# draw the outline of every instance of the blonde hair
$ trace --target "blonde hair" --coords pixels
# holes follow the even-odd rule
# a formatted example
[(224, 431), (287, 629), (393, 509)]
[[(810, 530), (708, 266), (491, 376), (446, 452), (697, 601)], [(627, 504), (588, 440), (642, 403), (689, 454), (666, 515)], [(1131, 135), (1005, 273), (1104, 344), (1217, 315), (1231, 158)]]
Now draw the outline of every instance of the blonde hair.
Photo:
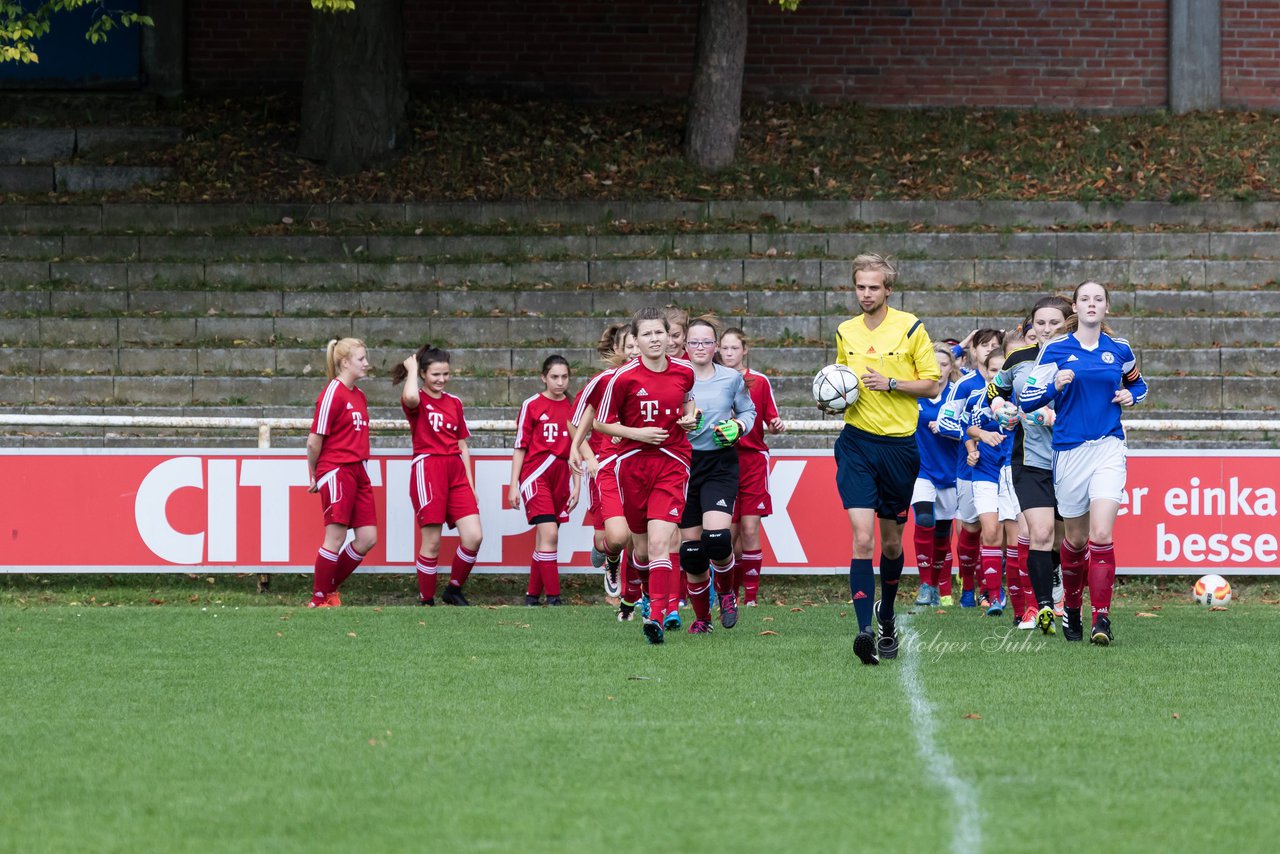
[(687, 330), (689, 323), (689, 316), (687, 311), (674, 304), (669, 304), (662, 309), (662, 315), (667, 324), (669, 332), (670, 325), (678, 325), (683, 329)]
[(362, 340), (348, 337), (340, 339), (331, 339), (326, 346), (326, 372), (329, 379), (336, 379), (340, 369), (341, 362), (350, 357), (356, 349), (367, 349)]
[(871, 271), (877, 271), (883, 274), (885, 288), (891, 288), (895, 284), (897, 272), (896, 268), (888, 257), (872, 253), (865, 253), (857, 256), (852, 263), (852, 271), (855, 278), (858, 272)]
[(933, 347), (935, 354), (944, 355), (950, 360), (951, 368), (949, 372), (943, 379), (947, 382), (956, 382), (960, 377), (960, 369), (956, 358), (952, 350), (950, 345), (943, 343), (935, 343)]

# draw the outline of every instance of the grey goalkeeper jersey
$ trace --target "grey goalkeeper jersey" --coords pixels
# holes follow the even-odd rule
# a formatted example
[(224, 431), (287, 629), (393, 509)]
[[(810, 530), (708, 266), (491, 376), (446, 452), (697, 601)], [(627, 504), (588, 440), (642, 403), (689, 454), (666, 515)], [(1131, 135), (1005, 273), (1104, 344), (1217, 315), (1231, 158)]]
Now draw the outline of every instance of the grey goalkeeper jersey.
[[(996, 375), (988, 386), (987, 397), (988, 402), (997, 395), (1008, 401), (1017, 403), (1027, 379), (1036, 363), (1040, 349), (1038, 345), (1030, 345), (1014, 351), (1008, 355), (1001, 370)], [(1014, 435), (1013, 460), (1029, 467), (1052, 470), (1053, 427), (1040, 426), (1030, 423), (1024, 417)]]
[(743, 424), (743, 435), (750, 432), (755, 423), (756, 413), (755, 406), (746, 387), (742, 373), (720, 364), (714, 364), (715, 372), (709, 379), (699, 379), (695, 367), (695, 383), (693, 389), (696, 405), (703, 413), (703, 427), (689, 435), (693, 450), (698, 451), (718, 450), (711, 427), (718, 422), (730, 418), (738, 418)]

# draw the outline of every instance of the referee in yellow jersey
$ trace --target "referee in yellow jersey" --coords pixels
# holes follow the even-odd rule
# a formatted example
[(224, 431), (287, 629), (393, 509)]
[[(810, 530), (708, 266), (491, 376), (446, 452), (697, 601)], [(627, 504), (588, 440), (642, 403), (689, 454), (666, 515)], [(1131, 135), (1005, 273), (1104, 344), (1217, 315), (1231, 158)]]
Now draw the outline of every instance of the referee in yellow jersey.
[[(918, 398), (932, 398), (940, 392), (940, 374), (931, 341), (920, 319), (887, 305), (897, 276), (894, 266), (882, 256), (864, 253), (853, 260), (854, 292), (863, 313), (840, 324), (836, 337), (837, 363), (850, 367), (860, 379), (861, 392), (855, 404), (844, 411), (845, 425), (835, 444), (836, 483), (854, 533), (849, 582), (859, 629), (852, 648), (863, 664), (872, 665), (897, 656), (898, 646), (893, 607), (904, 563), (902, 534), (920, 464), (914, 435), (918, 418)], [(874, 586), (873, 556), (876, 518), (880, 524), (881, 548), (880, 560), (881, 596), (873, 608)], [(872, 625), (873, 609), (880, 628), (878, 640)]]

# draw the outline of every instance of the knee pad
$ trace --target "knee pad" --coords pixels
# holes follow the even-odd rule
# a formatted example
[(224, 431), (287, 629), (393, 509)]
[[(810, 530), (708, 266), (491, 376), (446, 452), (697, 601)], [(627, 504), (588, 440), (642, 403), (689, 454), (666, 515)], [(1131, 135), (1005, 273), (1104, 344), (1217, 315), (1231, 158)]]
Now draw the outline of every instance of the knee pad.
[(729, 529), (704, 530), (701, 536), (702, 545), (709, 560), (718, 562), (723, 564), (732, 554), (732, 538)]
[(913, 505), (914, 515), (917, 526), (928, 528), (935, 527), (936, 523), (934, 512), (934, 506), (932, 502), (918, 502)]
[(949, 519), (937, 520), (935, 527), (935, 539), (951, 539), (953, 520)]
[(700, 541), (692, 540), (682, 542), (679, 553), (680, 566), (683, 571), (694, 576), (703, 575), (709, 571), (709, 559)]

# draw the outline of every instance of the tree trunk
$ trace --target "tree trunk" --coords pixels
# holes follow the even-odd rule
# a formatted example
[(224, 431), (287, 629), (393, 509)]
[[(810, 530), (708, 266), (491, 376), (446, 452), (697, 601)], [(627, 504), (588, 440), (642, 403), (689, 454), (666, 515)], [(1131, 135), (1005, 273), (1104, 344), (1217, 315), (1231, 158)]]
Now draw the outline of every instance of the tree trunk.
[(406, 134), (406, 107), (408, 98), (402, 0), (358, 0), (355, 12), (313, 12), (303, 92), (299, 153), (306, 158), (321, 161), (333, 172), (348, 173), (379, 165), (403, 144)]
[(741, 102), (748, 17), (747, 0), (701, 0), (692, 86), (690, 92), (683, 153), (688, 163), (707, 170), (721, 170), (731, 165), (735, 157), (741, 126)]

